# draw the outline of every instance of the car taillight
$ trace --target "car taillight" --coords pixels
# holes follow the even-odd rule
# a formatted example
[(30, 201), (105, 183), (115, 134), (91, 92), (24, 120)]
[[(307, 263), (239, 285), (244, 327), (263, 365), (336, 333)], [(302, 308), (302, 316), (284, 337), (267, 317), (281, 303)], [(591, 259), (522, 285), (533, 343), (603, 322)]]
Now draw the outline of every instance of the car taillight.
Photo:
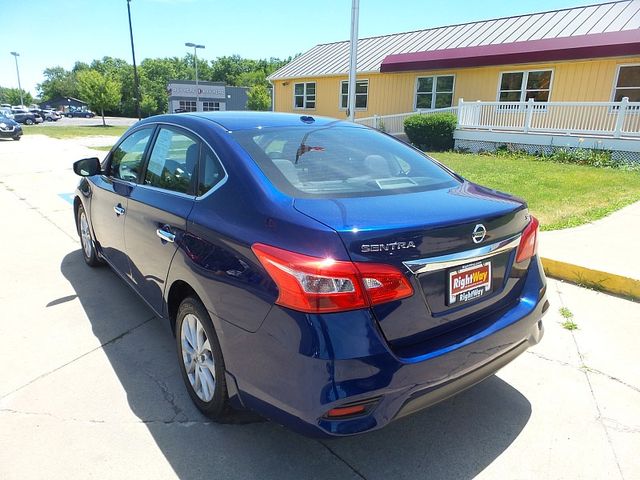
[(522, 234), (516, 257), (516, 262), (522, 262), (532, 257), (537, 251), (537, 242), (539, 223), (537, 219), (533, 216), (531, 216), (531, 221), (524, 230)]
[(253, 251), (278, 287), (279, 293), (276, 303), (283, 306), (308, 313), (336, 312), (363, 308), (413, 295), (413, 289), (404, 275), (393, 266), (382, 264), (358, 263), (309, 256), (258, 243), (252, 246)]

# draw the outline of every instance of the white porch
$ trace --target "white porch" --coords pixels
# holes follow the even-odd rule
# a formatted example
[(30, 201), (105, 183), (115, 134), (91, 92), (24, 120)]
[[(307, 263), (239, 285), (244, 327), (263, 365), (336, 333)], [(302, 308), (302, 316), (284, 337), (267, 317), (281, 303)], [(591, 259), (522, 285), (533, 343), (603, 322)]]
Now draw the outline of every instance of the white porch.
[(383, 130), (394, 135), (404, 135), (403, 123), (406, 118), (417, 113), (426, 115), (444, 112), (457, 114), (458, 122), (454, 135), (456, 148), (476, 152), (481, 150), (492, 151), (502, 145), (532, 153), (550, 153), (555, 148), (593, 148), (613, 151), (616, 158), (640, 161), (640, 102), (631, 102), (625, 97), (619, 102), (535, 102), (531, 99), (527, 102), (466, 102), (461, 99), (456, 107), (358, 119), (359, 123)]

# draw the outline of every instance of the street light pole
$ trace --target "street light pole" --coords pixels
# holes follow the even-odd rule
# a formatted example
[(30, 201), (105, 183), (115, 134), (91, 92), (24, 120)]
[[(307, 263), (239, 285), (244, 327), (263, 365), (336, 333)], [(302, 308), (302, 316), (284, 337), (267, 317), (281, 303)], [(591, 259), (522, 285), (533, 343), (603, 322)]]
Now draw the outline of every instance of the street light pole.
[(194, 53), (195, 75), (196, 97), (196, 111), (198, 111), (199, 95), (198, 75), (197, 58), (197, 49), (199, 48), (204, 49), (206, 46), (197, 44), (189, 42), (184, 44), (185, 46), (194, 48)]
[(356, 90), (357, 60), (358, 25), (359, 17), (359, 0), (352, 0), (351, 32), (350, 39), (350, 63), (348, 81), (348, 97), (347, 114), (350, 121), (355, 121), (356, 99)]
[(10, 52), (14, 57), (16, 66), (17, 76), (19, 91), (20, 94), (21, 106), (24, 106), (23, 92), (21, 86), (19, 70), (18, 63), (18, 59), (19, 53), (15, 52)]
[(140, 94), (139, 84), (139, 80), (137, 70), (135, 55), (134, 42), (132, 30), (131, 14), (130, 7), (130, 1), (132, 0), (127, 0), (128, 19), (129, 23), (130, 36), (132, 55), (133, 62), (134, 80), (134, 86), (136, 101), (136, 107), (138, 119), (141, 120)]

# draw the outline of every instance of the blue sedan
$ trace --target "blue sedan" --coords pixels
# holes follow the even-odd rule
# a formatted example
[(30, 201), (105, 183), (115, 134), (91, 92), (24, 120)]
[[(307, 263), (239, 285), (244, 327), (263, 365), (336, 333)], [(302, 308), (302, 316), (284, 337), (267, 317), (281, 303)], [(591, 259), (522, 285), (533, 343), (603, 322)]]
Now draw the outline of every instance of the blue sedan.
[(187, 390), (200, 411), (217, 421), (227, 421), (245, 408), (310, 436), (344, 436), (370, 431), (436, 403), (487, 378), (543, 337), (542, 315), (548, 308), (545, 278), (537, 252), (538, 223), (521, 199), (473, 184), (407, 144), (369, 128), (328, 118), (257, 112), (193, 113), (151, 117), (130, 127), (101, 164), (97, 158), (78, 160), (73, 170), (82, 177), (75, 195), (74, 210), (84, 258), (90, 267), (106, 263), (160, 316), (168, 321), (175, 334), (178, 360)]

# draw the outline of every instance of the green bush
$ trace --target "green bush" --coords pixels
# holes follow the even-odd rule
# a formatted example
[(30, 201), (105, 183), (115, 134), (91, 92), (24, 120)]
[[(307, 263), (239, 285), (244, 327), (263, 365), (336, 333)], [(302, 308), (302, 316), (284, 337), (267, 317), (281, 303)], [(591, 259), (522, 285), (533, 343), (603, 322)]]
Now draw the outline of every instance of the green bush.
[(557, 148), (549, 155), (542, 156), (541, 159), (558, 163), (562, 163), (584, 165), (601, 168), (610, 168), (626, 170), (640, 170), (640, 164), (636, 162), (628, 162), (621, 160), (617, 160), (612, 157), (612, 152), (600, 149), (592, 149), (579, 147), (574, 149), (568, 148)]
[(457, 119), (455, 115), (448, 113), (436, 113), (434, 114), (418, 114), (408, 117), (404, 122), (404, 129), (411, 143), (423, 150), (436, 151), (452, 150), (454, 144), (453, 134), (457, 123)]

